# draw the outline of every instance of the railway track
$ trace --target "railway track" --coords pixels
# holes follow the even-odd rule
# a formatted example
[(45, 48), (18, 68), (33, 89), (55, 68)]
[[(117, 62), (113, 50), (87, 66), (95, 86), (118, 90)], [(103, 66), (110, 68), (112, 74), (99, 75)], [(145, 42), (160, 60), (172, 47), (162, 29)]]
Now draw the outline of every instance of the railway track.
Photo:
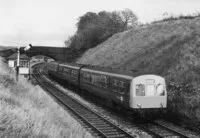
[[(104, 117), (100, 115), (96, 112), (90, 109), (75, 99), (72, 98), (68, 96), (61, 91), (57, 88), (47, 81), (44, 80), (41, 73), (38, 69), (41, 67), (37, 66), (34, 71), (34, 76), (37, 81), (44, 90), (48, 92), (60, 103), (69, 111), (70, 111), (73, 116), (88, 130), (95, 136), (97, 137), (110, 138), (131, 138), (136, 136), (132, 135), (120, 127), (115, 124), (114, 124)], [(172, 138), (170, 137), (179, 138), (188, 138), (190, 137), (174, 129), (169, 127), (166, 125), (159, 122), (157, 122), (142, 124), (131, 122), (130, 125), (137, 126), (145, 131), (154, 137), (159, 138)]]
[(155, 137), (166, 138), (190, 138), (190, 136), (186, 136), (188, 135), (181, 133), (183, 132), (178, 131), (173, 128), (171, 128), (168, 126), (158, 122), (154, 122), (152, 123), (148, 123), (141, 126), (144, 129), (151, 134), (157, 136)]
[(44, 89), (47, 91), (56, 98), (57, 102), (58, 101), (66, 107), (69, 111), (73, 113), (73, 114), (79, 121), (80, 122), (96, 136), (98, 137), (109, 138), (131, 138), (135, 137), (130, 134), (117, 126), (103, 117), (99, 115), (85, 106), (80, 103), (76, 100), (69, 97), (53, 86), (42, 78), (40, 72), (35, 72), (35, 74), (34, 76), (38, 82), (42, 87)]

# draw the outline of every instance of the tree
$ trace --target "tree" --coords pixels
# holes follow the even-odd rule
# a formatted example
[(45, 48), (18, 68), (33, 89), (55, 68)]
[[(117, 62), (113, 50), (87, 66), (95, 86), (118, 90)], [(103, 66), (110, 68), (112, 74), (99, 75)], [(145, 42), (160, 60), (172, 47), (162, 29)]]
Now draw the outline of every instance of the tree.
[(119, 13), (119, 14), (121, 17), (123, 23), (123, 27), (125, 31), (129, 25), (132, 26), (136, 25), (137, 23), (138, 18), (137, 17), (130, 9), (126, 9), (120, 12)]
[(68, 36), (67, 40), (64, 41), (65, 47), (71, 48), (69, 47), (73, 46), (71, 45), (74, 40), (75, 36)]
[(130, 28), (129, 26), (132, 25), (137, 25), (137, 18), (135, 14), (130, 10), (128, 9), (124, 9), (126, 10), (120, 11), (110, 12), (102, 11), (98, 13), (88, 12), (79, 18), (78, 22), (77, 23), (77, 30), (75, 35), (73, 36), (69, 36), (67, 40), (64, 42), (66, 46), (71, 48), (76, 51), (83, 51), (90, 48), (94, 47), (107, 39), (114, 34), (120, 32), (124, 31)]
[(77, 25), (78, 31), (83, 30), (85, 26), (89, 23), (99, 22), (98, 21), (98, 15), (95, 13), (91, 12), (87, 12), (87, 13), (80, 17), (78, 22)]

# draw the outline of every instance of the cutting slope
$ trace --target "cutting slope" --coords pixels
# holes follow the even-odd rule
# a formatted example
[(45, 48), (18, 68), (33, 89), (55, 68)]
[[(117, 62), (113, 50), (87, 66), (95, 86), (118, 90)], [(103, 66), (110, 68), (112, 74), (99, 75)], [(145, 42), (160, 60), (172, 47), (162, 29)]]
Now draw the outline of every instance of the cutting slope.
[(133, 29), (128, 31), (117, 34), (113, 36), (103, 43), (94, 48), (87, 51), (82, 57), (77, 60), (78, 63), (87, 64), (99, 65), (108, 67), (121, 68), (129, 70), (136, 70), (140, 73), (152, 73), (164, 76), (168, 81), (183, 82), (191, 82), (195, 86), (200, 83), (200, 22), (200, 18), (196, 18), (192, 20), (183, 20), (169, 21), (151, 24), (145, 26), (137, 29)]
[[(200, 132), (200, 62), (200, 18), (194, 18), (196, 19), (181, 20), (161, 22), (147, 25), (143, 27), (136, 29), (131, 30), (117, 34), (113, 36), (103, 43), (92, 49), (90, 49), (81, 57), (77, 61), (77, 63), (98, 65), (108, 67), (120, 68), (134, 71), (133, 74), (141, 74), (152, 73), (160, 75), (166, 78), (168, 85), (167, 89), (168, 91), (168, 113), (174, 117), (170, 118), (180, 117), (178, 118), (184, 118), (186, 126), (191, 128)], [(171, 82), (176, 82), (175, 85)]]

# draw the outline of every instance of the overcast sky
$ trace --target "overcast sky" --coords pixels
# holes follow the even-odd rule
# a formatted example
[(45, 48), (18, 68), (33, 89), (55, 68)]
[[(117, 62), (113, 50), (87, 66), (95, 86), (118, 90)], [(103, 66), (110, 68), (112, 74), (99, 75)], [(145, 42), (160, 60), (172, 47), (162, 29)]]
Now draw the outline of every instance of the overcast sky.
[(191, 14), (200, 11), (200, 0), (0, 0), (0, 45), (25, 45), (29, 43), (35, 45), (64, 46), (64, 41), (68, 36), (73, 34), (76, 30), (76, 25), (78, 18), (84, 14), (89, 11), (94, 12), (105, 11), (109, 11), (122, 10), (126, 8), (130, 9), (138, 16), (139, 20), (143, 23), (149, 22), (163, 18), (163, 14), (166, 13), (169, 15)]

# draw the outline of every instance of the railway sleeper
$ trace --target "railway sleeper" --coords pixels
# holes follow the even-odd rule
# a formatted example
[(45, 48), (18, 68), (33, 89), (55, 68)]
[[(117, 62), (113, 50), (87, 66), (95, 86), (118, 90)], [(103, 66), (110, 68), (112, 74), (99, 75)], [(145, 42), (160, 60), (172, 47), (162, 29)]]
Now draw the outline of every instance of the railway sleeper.
[(91, 120), (96, 121), (101, 121), (103, 120), (98, 117), (97, 116), (92, 118), (90, 117), (83, 116), (86, 118), (88, 118), (86, 119), (93, 121)]
[(74, 109), (81, 109), (83, 107), (80, 105), (75, 105), (72, 103), (69, 104), (68, 102), (68, 106), (69, 106)]
[(88, 120), (93, 121), (98, 120), (98, 118), (96, 117), (90, 118), (92, 117), (84, 117)]
[(152, 131), (159, 132), (161, 134), (169, 134), (167, 135), (171, 134), (175, 134), (175, 133), (168, 131), (170, 130), (158, 129), (149, 129)]
[(107, 135), (106, 133), (106, 137), (107, 136), (110, 138), (123, 138), (127, 135), (122, 134), (118, 135)]
[(116, 133), (118, 131), (115, 129), (109, 129), (105, 128), (107, 129), (98, 129), (101, 131), (108, 133)]
[[(104, 124), (105, 124), (107, 123), (97, 122), (90, 122), (92, 125), (97, 126)], [(109, 126), (108, 124), (107, 126)]]
[(88, 119), (97, 119), (98, 117), (94, 115), (86, 115), (84, 116)]
[(100, 119), (94, 119), (96, 120), (92, 120), (91, 119), (92, 123), (95, 123), (104, 124), (102, 123), (107, 124), (107, 122), (103, 121)]
[(116, 135), (121, 135), (125, 136), (125, 134), (118, 132), (117, 133), (117, 129), (115, 132), (106, 132), (104, 131), (105, 134), (110, 136), (113, 135), (118, 136)]
[(161, 130), (157, 132), (161, 133), (159, 134), (166, 135), (176, 135), (174, 133), (167, 131)]
[(83, 116), (84, 116), (89, 113), (87, 112), (89, 111), (83, 110), (82, 110), (76, 109), (75, 111)]
[(91, 119), (87, 119), (87, 121), (94, 123), (101, 123), (102, 125), (101, 121), (102, 122), (101, 120)]
[(165, 137), (174, 137), (178, 138), (181, 137), (174, 134), (163, 134), (160, 136)]
[(91, 114), (89, 111), (81, 106), (77, 106), (75, 104), (73, 108), (79, 111), (80, 112), (84, 113), (85, 114)]
[[(112, 131), (116, 131), (116, 129), (114, 129), (111, 127), (95, 127), (102, 131), (106, 131), (107, 130)], [(104, 129), (105, 128), (107, 129)]]
[(86, 115), (85, 113), (85, 116), (92, 117), (96, 117), (96, 115), (90, 112), (89, 111)]
[(88, 110), (80, 108), (82, 107), (75, 108), (77, 107), (73, 108), (77, 110), (77, 112), (79, 112), (85, 115), (87, 114), (91, 114), (92, 113), (88, 112)]
[(105, 128), (109, 129), (112, 129), (114, 127), (109, 126), (106, 124), (102, 124), (98, 125), (94, 125), (100, 129), (103, 128), (107, 127)]

